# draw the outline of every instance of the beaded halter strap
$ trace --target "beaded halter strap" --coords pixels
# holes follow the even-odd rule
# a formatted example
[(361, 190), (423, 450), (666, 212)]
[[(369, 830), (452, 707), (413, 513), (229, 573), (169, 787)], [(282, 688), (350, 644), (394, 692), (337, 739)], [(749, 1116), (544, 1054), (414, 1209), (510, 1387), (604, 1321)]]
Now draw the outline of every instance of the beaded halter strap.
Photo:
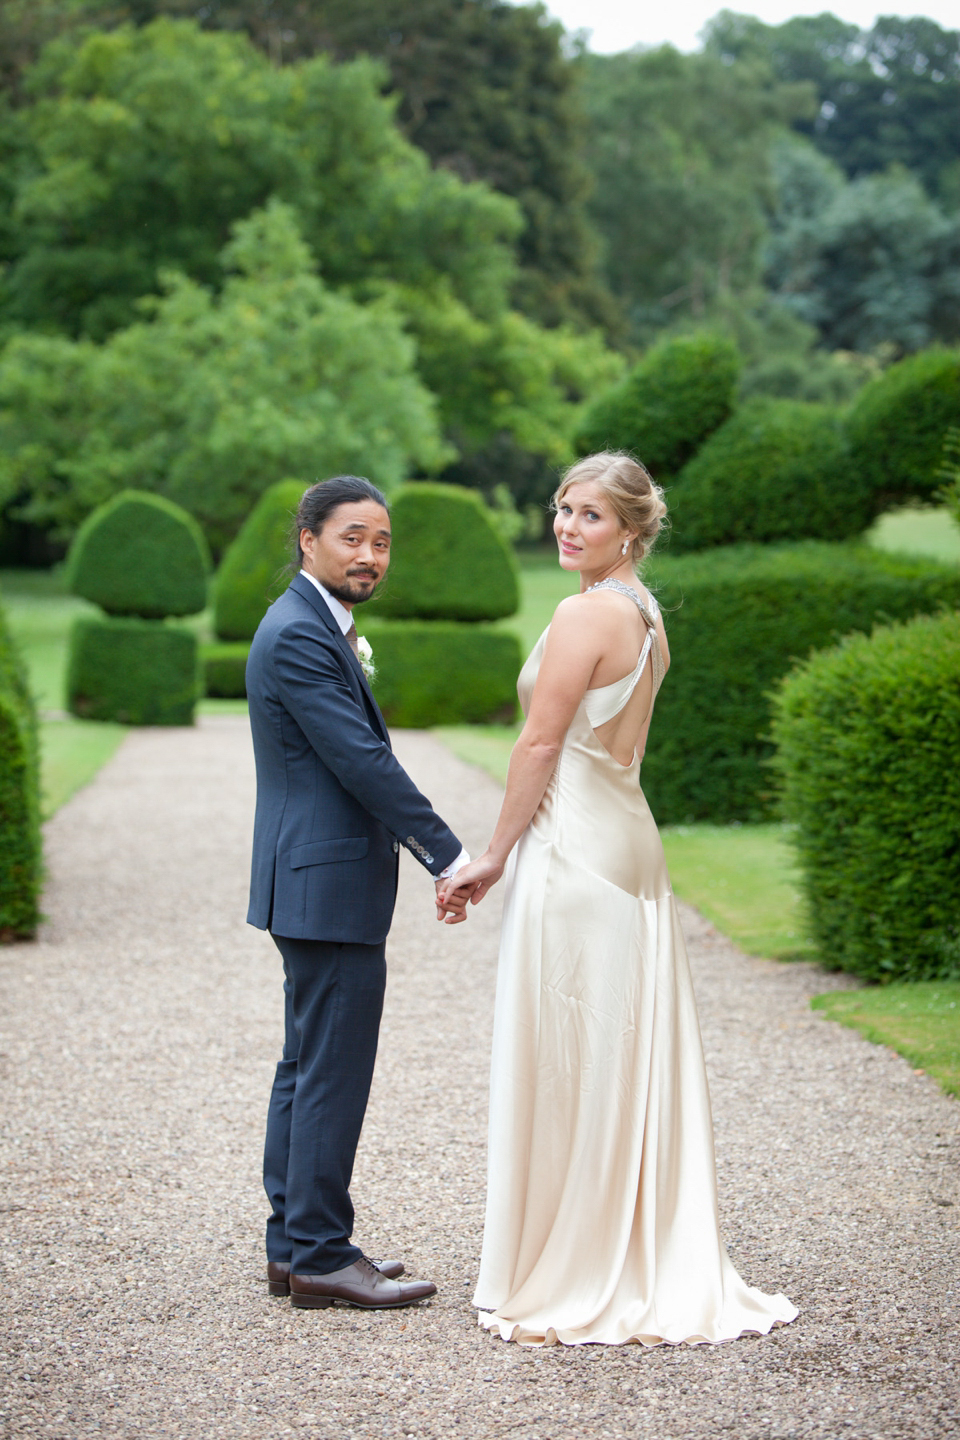
[(656, 623), (659, 608), (654, 598), (650, 596), (652, 609), (648, 608), (636, 590), (622, 582), (611, 577), (587, 587), (587, 593), (603, 589), (612, 590), (629, 598), (636, 604), (647, 627), (652, 665), (653, 694), (655, 698), (664, 677), (665, 670)]

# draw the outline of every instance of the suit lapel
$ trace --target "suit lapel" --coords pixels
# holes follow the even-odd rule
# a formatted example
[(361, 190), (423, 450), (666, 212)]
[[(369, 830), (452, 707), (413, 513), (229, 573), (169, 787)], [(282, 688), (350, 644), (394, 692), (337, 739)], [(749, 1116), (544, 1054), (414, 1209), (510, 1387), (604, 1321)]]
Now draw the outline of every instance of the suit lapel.
[(345, 656), (360, 684), (373, 711), (385, 741), (389, 744), (389, 733), (385, 722), (360, 662), (340, 628), (324, 598), (314, 585), (298, 572), (288, 588), (293, 590), (309, 603), (329, 630)]

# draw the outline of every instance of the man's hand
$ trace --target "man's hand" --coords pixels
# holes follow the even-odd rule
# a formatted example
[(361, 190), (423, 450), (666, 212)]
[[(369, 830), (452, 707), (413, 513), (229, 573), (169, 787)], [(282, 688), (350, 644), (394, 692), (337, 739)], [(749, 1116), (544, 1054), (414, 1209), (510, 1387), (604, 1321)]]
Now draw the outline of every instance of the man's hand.
[(455, 890), (441, 901), (441, 893), (452, 881), (439, 879), (435, 882), (436, 892), (436, 905), (437, 919), (447, 924), (455, 924), (466, 920), (466, 903), (472, 891), (468, 888), (463, 891)]

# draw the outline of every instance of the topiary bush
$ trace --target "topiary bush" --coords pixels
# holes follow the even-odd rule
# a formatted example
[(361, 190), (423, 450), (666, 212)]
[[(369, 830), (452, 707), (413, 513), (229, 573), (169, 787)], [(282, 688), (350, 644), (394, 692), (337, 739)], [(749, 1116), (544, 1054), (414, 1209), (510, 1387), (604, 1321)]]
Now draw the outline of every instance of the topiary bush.
[(950, 427), (960, 425), (960, 351), (935, 348), (913, 355), (890, 367), (861, 391), (850, 411), (847, 427), (853, 458), (865, 484), (874, 491), (877, 511), (911, 499), (932, 500), (940, 484), (938, 473), (942, 460), (944, 440)]
[(519, 605), (518, 570), (509, 546), (497, 531), (480, 496), (460, 487), (417, 481), (402, 488), (391, 505), (392, 551), (389, 572), (378, 596), (362, 609), (376, 618), (404, 619), (493, 620), (514, 614)]
[(209, 554), (196, 522), (178, 506), (160, 497), (127, 490), (91, 514), (77, 534), (67, 562), (68, 583), (73, 592), (102, 605), (110, 619), (78, 619), (71, 633), (68, 673), (68, 706), (78, 717), (132, 724), (191, 724), (198, 687), (197, 641), (193, 632), (161, 623), (164, 616), (190, 614), (205, 607)]
[(677, 474), (709, 435), (729, 417), (735, 405), (741, 363), (737, 349), (730, 340), (710, 333), (666, 339), (653, 346), (624, 380), (589, 406), (573, 439), (580, 456), (608, 449), (629, 451), (638, 457), (661, 482)]
[(67, 588), (99, 606), (109, 614), (155, 619), (196, 613), (206, 606), (210, 558), (206, 541), (196, 521), (183, 509), (162, 497), (138, 491), (124, 491), (92, 513), (79, 528), (70, 550), (67, 565)]
[(34, 934), (39, 920), (39, 899), (42, 875), (39, 756), (36, 711), (29, 689), (23, 662), (9, 634), (3, 613), (0, 609), (0, 942), (28, 938)]
[(671, 668), (660, 695), (643, 766), (642, 787), (659, 822), (705, 821), (762, 820), (775, 810), (773, 778), (769, 771), (770, 690), (795, 661), (853, 631), (868, 632), (874, 625), (960, 604), (960, 568), (853, 546), (809, 542), (790, 546), (739, 546), (682, 557), (661, 557), (649, 563), (646, 574), (664, 609), (672, 656)]
[(289, 563), (290, 557), (289, 532), (305, 487), (301, 480), (287, 479), (270, 486), (262, 495), (224, 555), (214, 582), (214, 631), (223, 640), (250, 641), (270, 603), (286, 589), (290, 579)]
[(67, 686), (69, 709), (80, 718), (113, 721), (134, 725), (191, 725), (198, 691), (197, 645), (195, 635), (185, 628), (133, 618), (82, 617), (75, 620), (71, 636)]
[(671, 512), (670, 548), (673, 553), (744, 542), (779, 542), (807, 538), (842, 540), (862, 533), (875, 517), (874, 497), (851, 458), (840, 414), (827, 406), (770, 397), (757, 397), (747, 402), (717, 430), (684, 468), (670, 494)]
[(814, 656), (784, 680), (775, 696), (773, 730), (784, 814), (794, 822), (812, 930), (824, 962), (874, 981), (960, 978), (960, 622), (957, 613), (928, 617), (853, 638)]
[(200, 657), (204, 695), (213, 698), (246, 698), (245, 673), (250, 646), (249, 641), (212, 643), (201, 646)]
[(519, 640), (512, 634), (486, 626), (441, 622), (383, 622), (365, 618), (359, 629), (372, 647), (375, 672), (372, 689), (388, 724), (410, 728), (459, 723), (507, 722), (514, 718), (517, 704), (516, 681), (522, 661)]

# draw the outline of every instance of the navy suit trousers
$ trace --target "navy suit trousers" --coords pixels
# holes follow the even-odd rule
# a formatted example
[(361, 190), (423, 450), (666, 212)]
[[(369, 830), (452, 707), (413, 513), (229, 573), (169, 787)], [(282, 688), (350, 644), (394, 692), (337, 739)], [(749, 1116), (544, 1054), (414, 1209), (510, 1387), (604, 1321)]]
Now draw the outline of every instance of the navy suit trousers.
[(355, 1262), (362, 1253), (351, 1241), (354, 1213), (348, 1189), (373, 1075), (386, 979), (385, 946), (295, 939), (272, 935), (284, 962), (285, 1045), (276, 1073), (269, 1106), (264, 1157), (264, 1186), (273, 1211), (267, 1223), (267, 1260), (290, 1263), (295, 1274), (327, 1274)]

